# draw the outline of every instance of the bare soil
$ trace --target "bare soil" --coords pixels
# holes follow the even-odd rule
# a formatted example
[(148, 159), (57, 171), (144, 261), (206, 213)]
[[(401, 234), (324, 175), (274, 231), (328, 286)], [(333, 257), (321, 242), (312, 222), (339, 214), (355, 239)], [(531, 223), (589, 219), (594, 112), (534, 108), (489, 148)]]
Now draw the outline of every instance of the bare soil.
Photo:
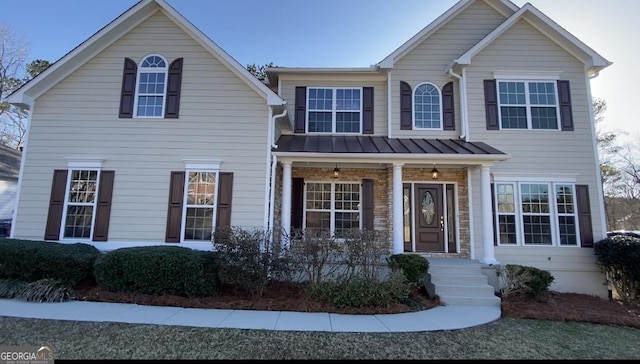
[[(95, 287), (81, 289), (76, 291), (76, 299), (89, 301), (132, 303), (148, 305), (201, 308), (264, 310), (310, 312), (324, 312), (354, 314), (376, 314), (401, 313), (434, 308), (442, 304), (438, 297), (430, 297), (424, 288), (414, 290), (407, 301), (393, 303), (383, 307), (348, 307), (338, 308), (327, 302), (318, 302), (306, 296), (306, 285), (282, 282), (273, 282), (262, 295), (254, 294), (233, 287), (223, 287), (222, 293), (216, 296), (201, 298), (191, 298), (169, 295), (153, 295), (111, 292)], [(502, 297), (502, 316), (506, 317), (560, 321), (572, 321), (611, 325), (619, 325), (640, 328), (640, 307), (622, 303), (621, 301), (605, 299), (595, 296), (573, 293), (548, 292), (541, 299), (535, 300), (517, 296)]]

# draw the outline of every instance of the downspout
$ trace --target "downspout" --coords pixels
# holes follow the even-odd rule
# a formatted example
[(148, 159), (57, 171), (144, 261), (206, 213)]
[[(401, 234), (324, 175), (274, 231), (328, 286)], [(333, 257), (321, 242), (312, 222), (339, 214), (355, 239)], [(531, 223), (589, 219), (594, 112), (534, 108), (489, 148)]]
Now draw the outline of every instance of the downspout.
[(461, 131), (460, 135), (460, 139), (465, 139), (463, 140), (468, 141), (468, 126), (467, 113), (466, 90), (466, 82), (465, 71), (463, 68), (461, 76), (453, 72), (453, 66), (448, 69), (449, 76), (453, 77), (459, 80), (459, 89), (460, 109)]
[[(597, 152), (597, 140), (595, 124), (595, 113), (593, 107), (593, 103), (589, 101), (589, 114), (592, 121), (591, 125), (592, 127), (592, 142), (595, 153), (595, 167), (597, 179), (597, 191), (599, 203), (601, 207), (601, 214), (600, 223), (602, 231), (602, 238), (606, 237), (607, 226), (606, 223), (606, 212), (604, 198), (604, 190), (600, 173), (600, 158)], [(591, 99), (592, 101), (591, 86), (590, 80), (597, 77), (599, 74), (599, 70), (597, 70), (591, 75), (586, 74), (588, 79), (587, 86), (587, 93), (590, 101)]]
[(267, 159), (267, 167), (266, 184), (268, 187), (265, 193), (265, 218), (264, 225), (268, 233), (273, 227), (274, 198), (275, 188), (274, 184), (275, 182), (275, 171), (277, 163), (277, 157), (272, 155), (272, 150), (278, 148), (277, 144), (275, 144), (275, 125), (276, 119), (286, 116), (287, 112), (286, 106), (284, 110), (281, 114), (272, 115), (272, 111), (270, 108), (270, 121), (268, 126), (269, 144), (267, 150), (267, 152), (270, 158)]
[(391, 102), (392, 98), (391, 75), (391, 70), (390, 68), (387, 72), (387, 111), (388, 115), (387, 118), (388, 134), (388, 138), (392, 138), (392, 100)]

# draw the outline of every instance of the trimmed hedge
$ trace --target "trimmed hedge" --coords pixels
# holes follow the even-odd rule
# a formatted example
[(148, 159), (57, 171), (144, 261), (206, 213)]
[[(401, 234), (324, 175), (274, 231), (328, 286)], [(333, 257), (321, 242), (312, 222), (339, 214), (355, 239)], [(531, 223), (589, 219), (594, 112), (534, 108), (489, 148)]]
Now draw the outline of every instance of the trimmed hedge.
[(90, 283), (94, 280), (93, 271), (93, 265), (101, 253), (98, 249), (88, 244), (81, 243), (67, 244), (51, 242), (8, 239), (0, 239), (0, 279), (16, 279), (28, 282), (32, 282), (44, 279), (56, 279), (71, 287), (75, 287), (82, 283)]
[(205, 297), (219, 293), (220, 286), (217, 267), (212, 252), (193, 250), (189, 248), (173, 246), (148, 246), (117, 249), (103, 255), (95, 264), (95, 274), (98, 284), (109, 291), (141, 293), (155, 295), (168, 294), (189, 297)]
[(417, 285), (423, 285), (425, 276), (429, 268), (428, 260), (422, 256), (414, 254), (395, 254), (387, 258), (389, 267), (395, 270), (400, 269), (404, 274), (407, 280), (408, 281)]
[(619, 235), (609, 237), (599, 241), (594, 244), (594, 253), (597, 259), (597, 263), (603, 272), (611, 282), (620, 298), (625, 301), (631, 303), (640, 303), (640, 238)]

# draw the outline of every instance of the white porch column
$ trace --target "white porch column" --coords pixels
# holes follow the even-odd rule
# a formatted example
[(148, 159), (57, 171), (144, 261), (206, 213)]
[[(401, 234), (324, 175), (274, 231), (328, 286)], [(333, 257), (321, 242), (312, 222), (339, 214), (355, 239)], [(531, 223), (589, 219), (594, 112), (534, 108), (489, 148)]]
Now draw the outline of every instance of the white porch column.
[(393, 163), (393, 183), (392, 204), (393, 208), (392, 213), (393, 248), (393, 254), (401, 254), (404, 250), (404, 240), (403, 209), (403, 195), (402, 172), (403, 163)]
[(493, 225), (493, 220), (491, 191), (490, 170), (489, 166), (481, 165), (481, 176), (480, 181), (481, 187), (482, 227), (483, 253), (481, 262), (487, 264), (499, 264), (495, 257)]
[(281, 241), (281, 245), (284, 247), (288, 246), (291, 229), (291, 206), (292, 184), (292, 166), (291, 162), (283, 162), (283, 172), (282, 195), (282, 200), (281, 213), (282, 211), (281, 221), (283, 232)]

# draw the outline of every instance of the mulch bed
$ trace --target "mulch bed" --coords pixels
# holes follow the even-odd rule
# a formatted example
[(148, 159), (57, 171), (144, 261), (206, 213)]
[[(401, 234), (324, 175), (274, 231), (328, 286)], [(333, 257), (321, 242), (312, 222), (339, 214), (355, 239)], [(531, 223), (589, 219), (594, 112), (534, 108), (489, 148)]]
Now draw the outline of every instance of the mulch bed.
[(223, 286), (222, 293), (216, 296), (208, 297), (189, 298), (171, 295), (154, 295), (110, 292), (96, 287), (89, 287), (76, 290), (75, 295), (77, 300), (107, 302), (132, 303), (147, 305), (199, 308), (236, 309), (311, 312), (323, 312), (353, 314), (378, 314), (411, 312), (419, 310), (432, 308), (441, 305), (437, 297), (430, 298), (424, 288), (414, 290), (410, 295), (410, 299), (404, 303), (396, 302), (384, 307), (346, 307), (338, 308), (327, 302), (319, 302), (309, 298), (305, 293), (307, 285), (282, 282), (272, 282), (263, 295), (253, 294), (241, 289)]

